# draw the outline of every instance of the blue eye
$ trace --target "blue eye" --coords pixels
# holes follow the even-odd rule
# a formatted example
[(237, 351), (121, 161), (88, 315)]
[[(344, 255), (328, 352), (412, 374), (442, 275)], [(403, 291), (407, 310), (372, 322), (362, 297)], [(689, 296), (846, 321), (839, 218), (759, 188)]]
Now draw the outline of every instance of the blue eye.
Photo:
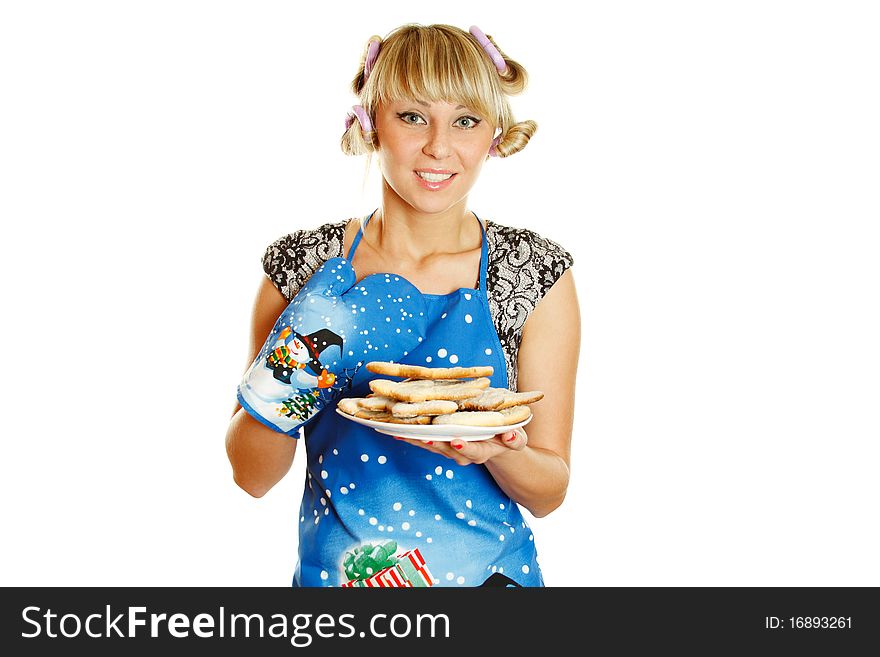
[(406, 112), (402, 113), (398, 113), (398, 117), (405, 121), (404, 122), (408, 123), (412, 125), (416, 125), (417, 124), (407, 120), (406, 121), (406, 117), (412, 116), (416, 117), (421, 118), (419, 115), (412, 112)]
[[(420, 123), (408, 120), (408, 117), (416, 117), (424, 121), (420, 115), (414, 112), (403, 112), (396, 114), (399, 118), (410, 125), (420, 125)], [(478, 126), (481, 122), (481, 120), (471, 116), (464, 116), (457, 120), (460, 121), (469, 121), (470, 125), (462, 126), (466, 130), (471, 130)]]
[(476, 127), (481, 122), (480, 120), (475, 118), (476, 117), (465, 116), (458, 120), (460, 121), (467, 120), (465, 121), (469, 121), (473, 124), (467, 129), (472, 129)]

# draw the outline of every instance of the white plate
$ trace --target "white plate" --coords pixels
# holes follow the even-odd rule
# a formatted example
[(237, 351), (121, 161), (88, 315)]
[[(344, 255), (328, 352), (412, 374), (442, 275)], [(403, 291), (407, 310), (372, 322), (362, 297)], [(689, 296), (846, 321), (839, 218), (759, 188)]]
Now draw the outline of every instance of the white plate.
[(347, 419), (371, 428), (383, 434), (419, 440), (448, 441), (458, 438), (464, 441), (475, 441), (488, 439), (499, 433), (503, 433), (525, 425), (532, 419), (532, 415), (520, 422), (515, 424), (489, 427), (465, 425), (441, 425), (429, 424), (425, 425), (390, 423), (355, 417), (335, 408), (336, 412)]

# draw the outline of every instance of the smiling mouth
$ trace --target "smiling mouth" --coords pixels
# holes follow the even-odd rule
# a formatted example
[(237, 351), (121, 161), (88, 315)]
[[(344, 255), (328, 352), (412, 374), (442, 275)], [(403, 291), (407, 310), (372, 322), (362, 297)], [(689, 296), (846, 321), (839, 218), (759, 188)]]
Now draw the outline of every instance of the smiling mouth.
[(415, 171), (416, 175), (428, 182), (437, 183), (445, 181), (458, 174), (437, 174)]

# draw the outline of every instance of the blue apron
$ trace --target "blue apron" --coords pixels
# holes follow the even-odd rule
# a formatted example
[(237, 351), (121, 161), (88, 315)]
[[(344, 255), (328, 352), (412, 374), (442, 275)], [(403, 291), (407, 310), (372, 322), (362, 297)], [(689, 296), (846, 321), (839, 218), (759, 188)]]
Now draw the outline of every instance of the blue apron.
[[(532, 534), (517, 505), (499, 487), (484, 465), (459, 466), (452, 460), (388, 436), (339, 416), (333, 403), (304, 427), (308, 469), (300, 512), (299, 559), (292, 586), (544, 586)], [(479, 290), (463, 288), (446, 295), (422, 294), (428, 316), (426, 338), (397, 362), (432, 367), (492, 365), (491, 387), (508, 388), (506, 362), (490, 312), (486, 290), (488, 251), (485, 229), (477, 217), (482, 233)], [(364, 397), (371, 393), (368, 382), (380, 377), (360, 367), (348, 397)], [(359, 229), (347, 258), (351, 263), (363, 232)]]

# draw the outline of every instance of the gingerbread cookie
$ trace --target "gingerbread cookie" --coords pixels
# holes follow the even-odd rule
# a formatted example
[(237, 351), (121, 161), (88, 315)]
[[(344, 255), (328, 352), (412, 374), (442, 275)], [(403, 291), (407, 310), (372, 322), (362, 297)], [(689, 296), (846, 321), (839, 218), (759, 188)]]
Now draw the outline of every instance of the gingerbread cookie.
[(411, 417), (421, 415), (434, 416), (456, 412), (458, 409), (458, 405), (456, 401), (442, 399), (411, 403), (405, 402), (398, 402), (392, 404), (389, 411), (396, 417)]
[(397, 400), (380, 395), (371, 395), (365, 398), (358, 398), (359, 406), (364, 409), (383, 411), (390, 411), (391, 406), (397, 402)]
[(432, 424), (481, 426), (501, 426), (506, 424), (505, 416), (499, 412), (493, 411), (460, 411), (452, 413), (438, 416), (433, 419)]
[(436, 380), (441, 379), (456, 379), (482, 377), (488, 377), (493, 374), (494, 368), (490, 366), (435, 368), (379, 361), (374, 361), (366, 364), (366, 369), (372, 373), (403, 378)]
[(431, 424), (433, 417), (426, 415), (422, 415), (411, 417), (401, 417), (395, 416), (389, 413), (387, 419), (381, 421), (400, 424), (415, 424), (424, 425)]
[(502, 409), (498, 411), (505, 419), (504, 424), (509, 425), (516, 424), (529, 418), (531, 411), (529, 407), (525, 405), (520, 405)]
[(384, 379), (376, 379), (369, 382), (370, 389), (378, 395), (391, 397), (397, 400), (411, 403), (432, 400), (458, 400), (478, 396), (490, 383), (489, 378), (478, 378), (461, 380), (455, 379), (425, 380), (416, 380), (400, 382), (396, 382)]
[(342, 399), (338, 402), (337, 406), (342, 412), (355, 417), (381, 422), (386, 422), (402, 424), (430, 424), (434, 416), (427, 415), (395, 416), (386, 410), (378, 410), (363, 408), (362, 405), (366, 399), (375, 399), (371, 398), (346, 398)]
[(479, 426), (502, 426), (516, 424), (527, 419), (531, 414), (529, 407), (523, 405), (495, 411), (462, 411), (438, 416), (433, 419), (432, 424), (445, 424)]
[(337, 403), (337, 408), (346, 414), (365, 419), (372, 419), (380, 421), (384, 421), (383, 417), (391, 415), (386, 410), (375, 410), (365, 409), (360, 406), (360, 402), (362, 398), (343, 398)]
[(543, 393), (539, 391), (519, 392), (514, 392), (504, 389), (489, 387), (479, 396), (461, 400), (458, 402), (460, 410), (487, 411), (499, 410), (522, 405), (539, 401), (544, 397)]

